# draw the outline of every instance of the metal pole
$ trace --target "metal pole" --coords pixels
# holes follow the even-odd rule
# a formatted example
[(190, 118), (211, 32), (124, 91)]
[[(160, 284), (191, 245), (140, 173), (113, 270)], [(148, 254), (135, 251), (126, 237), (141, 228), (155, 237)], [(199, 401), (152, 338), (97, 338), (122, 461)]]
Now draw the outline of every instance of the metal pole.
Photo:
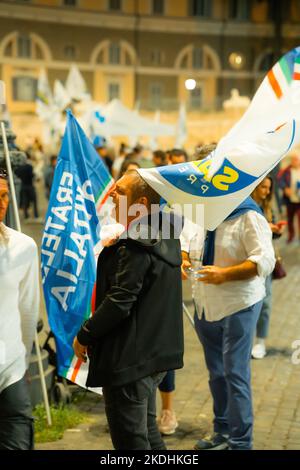
[[(16, 196), (12, 170), (7, 140), (4, 122), (1, 122), (1, 130), (4, 149), (4, 152), (8, 175), (9, 178), (10, 190), (13, 207), (17, 230), (21, 233), (21, 227), (18, 209)], [(35, 347), (37, 352), (39, 372), (41, 383), (44, 401), (47, 417), (48, 425), (51, 426), (52, 424), (50, 409), (45, 379), (42, 361), (41, 358), (40, 350), (37, 333), (35, 328)]]
[(195, 324), (193, 319), (188, 309), (184, 303), (182, 303), (183, 307), (183, 309), (189, 321), (194, 329), (195, 329)]
[(35, 345), (37, 354), (38, 362), (39, 372), (44, 400), (45, 407), (46, 411), (48, 425), (50, 426), (52, 425), (52, 421), (47, 391), (45, 378), (42, 361), (40, 349), (39, 345), (37, 332), (35, 328)]

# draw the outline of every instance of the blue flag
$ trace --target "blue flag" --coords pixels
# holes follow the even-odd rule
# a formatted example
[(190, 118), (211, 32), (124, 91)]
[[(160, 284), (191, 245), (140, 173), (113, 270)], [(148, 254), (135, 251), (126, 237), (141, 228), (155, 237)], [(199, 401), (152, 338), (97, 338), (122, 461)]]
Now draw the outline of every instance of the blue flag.
[(73, 340), (81, 325), (92, 313), (92, 296), (96, 278), (96, 258), (99, 245), (99, 236), (101, 212), (108, 197), (113, 181), (102, 160), (99, 156), (70, 111), (68, 111), (66, 128), (55, 172), (47, 214), (41, 250), (43, 288), (50, 327), (55, 336), (57, 353), (58, 374), (84, 387), (88, 369), (88, 365), (78, 360), (74, 354), (72, 346)]

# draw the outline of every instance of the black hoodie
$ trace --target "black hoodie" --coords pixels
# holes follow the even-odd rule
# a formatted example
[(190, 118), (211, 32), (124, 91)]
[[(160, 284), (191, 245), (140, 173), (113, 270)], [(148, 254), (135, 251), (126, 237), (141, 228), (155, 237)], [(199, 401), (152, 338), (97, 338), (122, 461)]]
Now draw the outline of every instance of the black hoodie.
[(150, 234), (149, 221), (143, 224), (143, 237), (135, 239), (129, 237), (128, 232), (113, 245), (103, 249), (98, 259), (97, 274), (96, 307), (94, 315), (83, 326), (77, 335), (80, 343), (88, 346), (90, 362), (87, 386), (120, 386), (137, 380), (155, 373), (183, 367), (183, 335), (181, 265), (180, 240), (174, 237), (173, 221), (167, 218), (172, 232), (168, 239), (162, 237), (162, 216), (160, 215), (159, 229)]

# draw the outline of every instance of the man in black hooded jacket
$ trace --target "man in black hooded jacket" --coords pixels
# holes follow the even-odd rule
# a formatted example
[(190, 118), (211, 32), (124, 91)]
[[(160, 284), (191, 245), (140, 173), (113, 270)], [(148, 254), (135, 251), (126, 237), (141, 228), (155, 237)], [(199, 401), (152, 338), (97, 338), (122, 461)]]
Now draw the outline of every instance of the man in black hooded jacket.
[[(113, 444), (116, 450), (158, 450), (166, 448), (156, 425), (156, 389), (167, 370), (181, 368), (183, 364), (183, 323), (182, 314), (181, 257), (179, 237), (181, 227), (175, 226), (171, 216), (152, 209), (159, 204), (159, 196), (144, 181), (136, 171), (126, 174), (118, 181), (112, 194), (115, 204), (116, 220), (128, 228), (120, 238), (101, 252), (98, 262), (97, 273), (96, 308), (94, 315), (82, 327), (74, 341), (74, 350), (78, 357), (85, 361), (88, 352), (90, 360), (87, 386), (94, 387), (102, 386), (105, 402), (105, 408)], [(133, 208), (133, 204), (137, 204), (138, 218)], [(122, 205), (127, 209), (122, 211)]]

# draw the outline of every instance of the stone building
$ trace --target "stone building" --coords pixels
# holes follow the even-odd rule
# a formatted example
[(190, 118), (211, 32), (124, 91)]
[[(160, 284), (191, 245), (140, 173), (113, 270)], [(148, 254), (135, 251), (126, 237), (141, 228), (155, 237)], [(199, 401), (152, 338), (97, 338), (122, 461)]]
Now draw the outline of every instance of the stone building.
[[(45, 68), (51, 84), (57, 78), (64, 82), (71, 64), (76, 63), (85, 79), (89, 90), (95, 100), (106, 102), (113, 98), (120, 98), (126, 106), (133, 107), (138, 101), (142, 110), (177, 110), (179, 102), (185, 101), (189, 109), (206, 111), (219, 109), (222, 101), (229, 97), (231, 88), (237, 88), (241, 94), (251, 96), (268, 68), (273, 64), (279, 49), (283, 52), (299, 44), (300, 28), (300, 0), (166, 0), (1, 0), (0, 5), (0, 78), (5, 81), (8, 107), (11, 113), (21, 113), (34, 112), (37, 80), (41, 68)], [(192, 92), (185, 89), (185, 81), (189, 78), (196, 79), (197, 86)]]

